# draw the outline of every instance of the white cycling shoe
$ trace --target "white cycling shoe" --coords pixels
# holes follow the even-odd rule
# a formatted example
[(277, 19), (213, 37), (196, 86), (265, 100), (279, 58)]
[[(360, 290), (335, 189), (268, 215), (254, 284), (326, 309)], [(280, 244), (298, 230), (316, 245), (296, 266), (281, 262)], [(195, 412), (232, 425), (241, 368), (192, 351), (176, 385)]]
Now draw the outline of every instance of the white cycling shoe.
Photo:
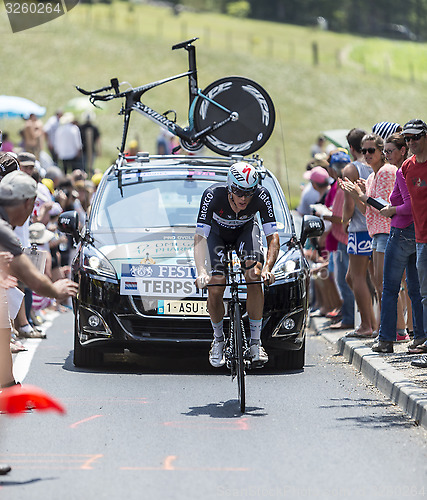
[(251, 362), (254, 366), (256, 366), (260, 367), (267, 363), (269, 359), (267, 354), (263, 347), (259, 344), (254, 344), (250, 346), (249, 351), (249, 358)]
[(209, 353), (209, 361), (212, 366), (217, 368), (221, 367), (225, 364), (224, 349), (225, 342), (223, 341), (218, 341), (214, 340), (212, 343), (210, 352)]

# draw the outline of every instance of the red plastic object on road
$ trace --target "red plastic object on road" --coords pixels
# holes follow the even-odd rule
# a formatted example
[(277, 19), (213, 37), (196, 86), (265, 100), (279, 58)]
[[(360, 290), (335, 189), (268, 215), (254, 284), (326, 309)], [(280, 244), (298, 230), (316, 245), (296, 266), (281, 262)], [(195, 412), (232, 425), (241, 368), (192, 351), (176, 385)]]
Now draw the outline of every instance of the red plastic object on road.
[(44, 391), (36, 386), (26, 385), (18, 385), (2, 390), (0, 393), (0, 412), (12, 415), (18, 415), (26, 412), (29, 410), (49, 411), (50, 410), (65, 414), (65, 409), (60, 402), (53, 398)]

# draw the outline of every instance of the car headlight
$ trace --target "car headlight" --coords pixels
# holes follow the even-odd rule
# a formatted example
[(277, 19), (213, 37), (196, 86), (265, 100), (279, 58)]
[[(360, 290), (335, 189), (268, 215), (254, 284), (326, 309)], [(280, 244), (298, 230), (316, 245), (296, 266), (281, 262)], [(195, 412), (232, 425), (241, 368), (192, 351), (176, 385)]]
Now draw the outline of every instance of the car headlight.
[(275, 280), (283, 280), (290, 279), (294, 277), (301, 271), (302, 267), (301, 259), (300, 255), (291, 254), (279, 260), (274, 267), (273, 271), (275, 276)]
[(82, 267), (86, 270), (90, 272), (104, 276), (110, 278), (116, 278), (116, 273), (114, 268), (108, 259), (100, 252), (93, 247), (85, 246), (82, 252)]

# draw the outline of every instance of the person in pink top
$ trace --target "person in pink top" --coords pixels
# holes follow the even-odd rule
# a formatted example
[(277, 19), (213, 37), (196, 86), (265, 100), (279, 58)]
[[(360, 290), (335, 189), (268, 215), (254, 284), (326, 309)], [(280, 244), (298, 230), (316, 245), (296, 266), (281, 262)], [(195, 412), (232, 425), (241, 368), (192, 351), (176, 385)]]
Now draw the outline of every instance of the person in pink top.
[(406, 269), (406, 278), (409, 296), (411, 300), (414, 322), (414, 340), (409, 346), (410, 352), (423, 352), (423, 344), (427, 339), (427, 335), (424, 331), (422, 302), (416, 264), (416, 248), (414, 223), (412, 215), (411, 200), (401, 168), (400, 168), (407, 155), (408, 147), (403, 136), (398, 133), (392, 135), (386, 140), (385, 149), (386, 156), (389, 161), (399, 167), (396, 173), (396, 181), (390, 197), (390, 203), (379, 212), (383, 215), (391, 219), (391, 229), (385, 252), (381, 317), (378, 339), (372, 347), (373, 352), (388, 353), (393, 353), (393, 341), (396, 341), (397, 310), (398, 298), (403, 274)]
[[(332, 223), (330, 232), (336, 242), (336, 250), (334, 253), (334, 266), (338, 287), (342, 298), (341, 317), (342, 319), (329, 327), (334, 330), (343, 329), (349, 329), (354, 327), (354, 295), (346, 280), (346, 276), (349, 263), (349, 257), (347, 251), (348, 234), (344, 229), (342, 223), (344, 200), (344, 192), (338, 185), (336, 181), (336, 193), (331, 207), (332, 215), (323, 216), (324, 219)], [(350, 156), (346, 153), (342, 151), (336, 151), (331, 154), (329, 161), (330, 166), (329, 171), (331, 176), (337, 179), (342, 177), (343, 168), (351, 162)]]
[(384, 140), (378, 135), (372, 133), (364, 136), (362, 140), (362, 151), (366, 163), (371, 166), (373, 171), (365, 181), (359, 179), (356, 184), (348, 180), (343, 181), (342, 186), (352, 196), (362, 213), (365, 213), (367, 227), (369, 234), (372, 238), (372, 244), (373, 252), (372, 256), (373, 270), (373, 280), (379, 301), (381, 306), (384, 260), (384, 254), (390, 230), (390, 218), (386, 217), (375, 208), (369, 204), (370, 199), (382, 200), (385, 206), (387, 204), (395, 182), (397, 167), (386, 162), (384, 154)]

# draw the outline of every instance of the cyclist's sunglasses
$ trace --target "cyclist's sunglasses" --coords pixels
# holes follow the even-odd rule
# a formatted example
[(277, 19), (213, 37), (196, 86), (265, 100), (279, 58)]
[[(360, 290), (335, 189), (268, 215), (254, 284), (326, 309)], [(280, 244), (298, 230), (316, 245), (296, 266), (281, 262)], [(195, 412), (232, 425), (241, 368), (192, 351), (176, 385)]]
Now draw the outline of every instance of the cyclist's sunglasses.
[(372, 147), (370, 148), (362, 148), (362, 150), (361, 150), (363, 155), (366, 155), (367, 153), (372, 154), (374, 154), (376, 150), (377, 149)]
[(232, 193), (236, 195), (238, 197), (248, 197), (253, 195), (256, 189), (256, 185), (252, 188), (245, 190), (239, 188), (233, 185), (232, 184), (231, 189)]
[(409, 143), (411, 140), (418, 141), (427, 134), (423, 133), (419, 133), (419, 134), (407, 136), (404, 136), (405, 142)]

